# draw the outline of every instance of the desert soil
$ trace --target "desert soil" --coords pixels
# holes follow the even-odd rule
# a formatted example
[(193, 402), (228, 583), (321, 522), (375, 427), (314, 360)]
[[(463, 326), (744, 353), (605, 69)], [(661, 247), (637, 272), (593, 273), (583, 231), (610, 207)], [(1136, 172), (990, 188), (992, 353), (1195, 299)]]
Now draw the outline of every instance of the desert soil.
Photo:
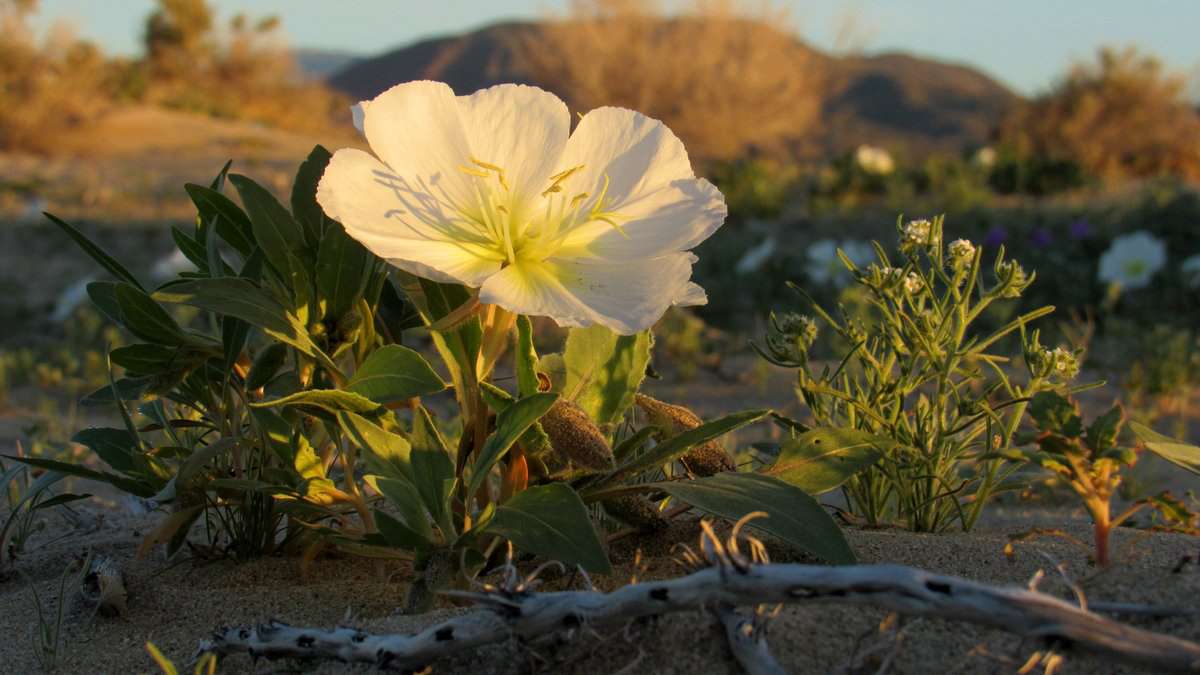
[[(353, 558), (320, 558), (302, 575), (296, 558), (274, 557), (239, 563), (234, 561), (164, 560), (160, 552), (137, 558), (138, 544), (155, 523), (154, 516), (134, 515), (117, 503), (86, 508), (75, 531), (52, 518), (0, 589), (0, 673), (36, 673), (34, 588), (50, 613), (54, 611), (60, 574), (83, 549), (114, 557), (124, 565), (131, 594), (126, 618), (95, 617), (73, 596), (67, 599), (59, 673), (157, 673), (143, 646), (149, 640), (181, 664), (188, 661), (198, 641), (216, 627), (275, 618), (296, 625), (332, 627), (351, 615), (353, 623), (368, 631), (405, 633), (464, 609), (445, 605), (426, 616), (398, 615), (410, 577), (403, 563), (389, 563), (381, 576), (372, 562)], [(1177, 567), (1181, 560), (1200, 551), (1195, 537), (1125, 529), (1115, 534), (1119, 563), (1101, 573), (1089, 565), (1085, 551), (1053, 536), (1018, 545), (1010, 558), (1003, 551), (1009, 535), (1034, 527), (1059, 527), (1084, 540), (1089, 530), (1080, 514), (1061, 510), (1025, 510), (999, 507), (976, 532), (929, 535), (887, 530), (848, 530), (850, 542), (863, 563), (900, 563), (993, 583), (1023, 585), (1040, 569), (1048, 572), (1041, 589), (1066, 598), (1071, 594), (1053, 567), (1062, 564), (1067, 575), (1081, 584), (1088, 599), (1188, 606), (1200, 590), (1200, 566)], [(868, 608), (824, 604), (787, 607), (769, 628), (772, 650), (793, 673), (876, 672), (881, 657), (894, 652), (893, 671), (900, 673), (1011, 673), (1042, 645), (1024, 644), (1010, 635), (962, 624), (927, 619), (905, 622), (899, 646), (879, 629), (887, 613)], [(697, 611), (630, 625), (588, 626), (572, 635), (533, 644), (508, 643), (468, 651), (432, 665), (433, 673), (739, 673), (710, 617)], [(675, 545), (696, 543), (698, 529), (695, 520), (680, 519), (665, 535), (620, 539), (609, 548), (616, 573), (594, 580), (606, 590), (627, 582), (636, 573), (640, 580), (664, 578), (681, 573), (673, 559)], [(348, 672), (353, 669), (338, 664), (257, 664), (237, 655), (223, 660), (220, 672)], [(1142, 627), (1200, 640), (1200, 620), (1194, 617), (1136, 621)], [(1064, 673), (1115, 673), (1131, 671), (1067, 651)], [(805, 561), (779, 545), (771, 544), (773, 560)], [(566, 577), (550, 580), (548, 588), (564, 588), (579, 581)], [(635, 571), (634, 559), (640, 549), (644, 568)]]

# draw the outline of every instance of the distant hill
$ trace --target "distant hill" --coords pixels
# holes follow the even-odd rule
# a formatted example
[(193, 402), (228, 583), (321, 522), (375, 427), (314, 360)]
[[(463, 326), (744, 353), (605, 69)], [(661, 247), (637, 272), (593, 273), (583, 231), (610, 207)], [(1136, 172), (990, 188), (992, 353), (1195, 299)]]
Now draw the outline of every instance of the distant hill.
[(292, 49), (292, 55), (302, 75), (307, 79), (320, 80), (345, 69), (361, 59), (361, 55), (345, 51), (307, 48)]
[[(1020, 100), (1019, 96), (983, 72), (969, 67), (898, 53), (864, 56), (836, 56), (813, 52), (822, 64), (829, 84), (822, 106), (822, 123), (815, 133), (792, 144), (805, 154), (824, 156), (845, 152), (863, 143), (877, 144), (911, 157), (922, 157), (934, 152), (953, 152), (984, 144), (1005, 113)], [(393, 84), (418, 78), (445, 81), (461, 93), (505, 82), (536, 84), (522, 64), (519, 49), (522, 38), (537, 36), (538, 25), (530, 23), (501, 23), (456, 36), (429, 39), (353, 63), (330, 76), (327, 83), (359, 100), (373, 97)]]

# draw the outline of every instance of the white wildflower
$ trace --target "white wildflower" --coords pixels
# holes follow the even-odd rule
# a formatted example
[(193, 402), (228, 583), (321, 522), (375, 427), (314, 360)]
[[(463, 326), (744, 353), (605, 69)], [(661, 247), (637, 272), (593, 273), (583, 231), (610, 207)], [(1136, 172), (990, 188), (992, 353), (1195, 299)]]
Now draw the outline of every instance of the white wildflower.
[(886, 149), (864, 144), (859, 146), (855, 153), (855, 162), (865, 173), (876, 175), (890, 175), (895, 169), (895, 163), (891, 155)]
[(1098, 277), (1101, 281), (1116, 284), (1123, 288), (1135, 289), (1147, 286), (1154, 275), (1164, 266), (1167, 257), (1166, 244), (1146, 231), (1137, 231), (1116, 238), (1100, 259)]

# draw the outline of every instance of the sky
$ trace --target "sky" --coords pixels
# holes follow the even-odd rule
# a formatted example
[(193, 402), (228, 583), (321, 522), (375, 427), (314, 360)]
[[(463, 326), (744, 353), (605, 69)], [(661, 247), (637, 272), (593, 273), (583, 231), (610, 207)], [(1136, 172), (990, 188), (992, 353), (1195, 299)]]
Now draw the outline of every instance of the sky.
[[(1200, 43), (1196, 37), (1200, 19), (1200, 2), (1191, 0), (936, 0), (776, 0), (789, 9), (799, 35), (824, 50), (853, 44), (869, 53), (898, 50), (976, 66), (1024, 94), (1034, 94), (1050, 86), (1071, 61), (1090, 58), (1098, 46), (1135, 44), (1163, 59), (1171, 67), (1194, 75), (1200, 68)], [(209, 0), (223, 18), (243, 11), (251, 16), (279, 14), (292, 46), (343, 50), (365, 55), (373, 55), (423, 38), (457, 33), (501, 20), (536, 18), (565, 8), (565, 0), (257, 0)], [(154, 6), (153, 0), (42, 0), (38, 24), (43, 28), (58, 20), (69, 20), (78, 34), (96, 42), (111, 53), (129, 55), (138, 53), (143, 19)], [(852, 18), (849, 42), (844, 37), (848, 16)]]

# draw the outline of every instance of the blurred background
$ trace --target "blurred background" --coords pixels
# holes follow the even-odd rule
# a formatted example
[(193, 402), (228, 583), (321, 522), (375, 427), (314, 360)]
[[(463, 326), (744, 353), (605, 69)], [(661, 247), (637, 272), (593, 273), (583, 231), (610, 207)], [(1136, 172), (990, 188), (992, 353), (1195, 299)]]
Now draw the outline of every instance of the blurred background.
[(718, 382), (770, 379), (746, 350), (770, 311), (805, 307), (784, 283), (792, 279), (825, 304), (842, 303), (852, 312), (864, 302), (835, 253), (841, 247), (854, 260), (870, 259), (870, 238), (894, 246), (896, 218), (947, 214), (947, 238), (968, 238), (995, 251), (1000, 245), (1039, 277), (1023, 306), (1055, 304), (1056, 324), (1043, 341), (1088, 348), (1088, 368), (1123, 388), (1125, 399), (1145, 416), (1189, 419), (1200, 368), (1196, 312), (1200, 305), (1200, 110), (1200, 56), (1192, 30), (1200, 23), (1200, 4), (1162, 1), (1077, 3), (799, 0), (792, 2), (569, 0), (326, 3), (259, 0), (0, 0), (0, 323), (0, 435), (4, 437), (59, 438), (73, 425), (71, 399), (107, 381), (103, 350), (122, 338), (84, 305), (83, 283), (96, 278), (96, 267), (40, 215), (47, 210), (73, 223), (150, 278), (175, 274), (171, 228), (195, 218), (182, 184), (208, 182), (226, 162), (283, 194), (311, 145), (362, 145), (351, 125), (349, 106), (406, 79), (437, 79), (463, 94), (500, 82), (529, 82), (554, 91), (580, 112), (606, 103), (633, 108), (665, 121), (686, 143), (698, 171), (718, 184), (730, 204), (730, 222), (700, 248), (696, 279), (710, 291), (709, 307), (667, 315), (659, 330), (660, 370), (681, 381), (705, 375)]

